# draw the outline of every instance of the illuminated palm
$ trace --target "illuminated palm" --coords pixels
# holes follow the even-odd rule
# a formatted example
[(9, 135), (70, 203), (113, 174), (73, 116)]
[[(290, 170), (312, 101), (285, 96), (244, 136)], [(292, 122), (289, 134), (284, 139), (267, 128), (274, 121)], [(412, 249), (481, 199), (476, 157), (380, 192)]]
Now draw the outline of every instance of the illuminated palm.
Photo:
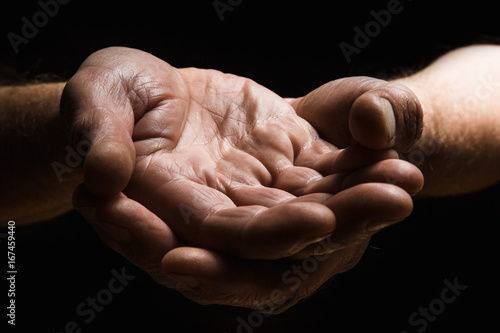
[[(290, 253), (290, 242), (302, 246), (325, 237), (334, 230), (333, 214), (323, 205), (302, 203), (285, 203), (295, 197), (287, 191), (299, 190), (322, 178), (320, 174), (309, 168), (295, 167), (294, 163), (303, 153), (314, 154), (337, 150), (318, 139), (312, 127), (296, 115), (294, 110), (280, 97), (250, 80), (209, 70), (189, 69), (177, 70), (170, 68), (170, 79), (163, 95), (169, 97), (159, 101), (136, 122), (133, 135), (137, 156), (136, 166), (130, 183), (125, 192), (131, 197), (142, 203), (171, 226), (178, 235), (192, 245), (229, 252), (241, 257), (282, 257), (300, 250), (294, 247)], [(176, 82), (173, 90), (171, 82)]]
[[(94, 216), (86, 216), (107, 243), (137, 265), (149, 272), (158, 282), (181, 291), (189, 297), (201, 301), (254, 307), (274, 283), (250, 296), (241, 297), (241, 283), (257, 284), (258, 280), (245, 275), (246, 283), (239, 280), (242, 271), (254, 270), (279, 276), (287, 261), (261, 265), (256, 262), (235, 262), (234, 258), (255, 259), (302, 258), (336, 251), (301, 291), (288, 291), (285, 308), (313, 290), (332, 275), (348, 268), (358, 260), (375, 229), (367, 229), (367, 223), (395, 222), (407, 216), (411, 210), (411, 199), (403, 189), (389, 184), (361, 184), (368, 182), (383, 182), (389, 172), (405, 170), (410, 174), (416, 171), (401, 161), (385, 159), (397, 156), (393, 151), (374, 152), (354, 145), (342, 150), (319, 139), (311, 126), (298, 116), (287, 101), (251, 80), (210, 70), (176, 69), (161, 60), (141, 51), (121, 48), (110, 48), (98, 52), (87, 59), (66, 87), (62, 101), (63, 116), (70, 129), (74, 145), (86, 135), (93, 144), (84, 164), (85, 186), (90, 192), (81, 187), (75, 194), (75, 204), (82, 207), (81, 198), (94, 194), (93, 205), (99, 207)], [(176, 285), (171, 278), (174, 273), (200, 276), (216, 283), (208, 294)], [(132, 242), (118, 244), (104, 234), (102, 220), (123, 226), (132, 233)], [(318, 242), (333, 233), (326, 246), (318, 250)], [(403, 182), (399, 186), (418, 187), (418, 181)], [(123, 190), (126, 195), (111, 196)], [(225, 289), (220, 295), (215, 290)]]

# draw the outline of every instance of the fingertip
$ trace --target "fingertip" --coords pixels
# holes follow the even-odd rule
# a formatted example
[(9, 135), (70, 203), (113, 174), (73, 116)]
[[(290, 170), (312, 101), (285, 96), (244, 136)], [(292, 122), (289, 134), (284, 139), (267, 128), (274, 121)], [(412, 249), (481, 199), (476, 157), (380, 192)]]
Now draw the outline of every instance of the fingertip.
[(349, 188), (330, 198), (325, 204), (327, 206), (334, 211), (338, 221), (374, 220), (391, 221), (402, 220), (411, 214), (413, 207), (413, 202), (411, 196), (403, 189), (398, 186), (392, 184), (378, 183), (365, 183)]
[(171, 250), (164, 255), (161, 262), (161, 266), (163, 271), (168, 274), (183, 275), (188, 276), (209, 277), (213, 275), (216, 275), (221, 265), (220, 260), (218, 255), (211, 251), (199, 248), (191, 247), (178, 247)]
[(396, 131), (396, 121), (393, 108), (390, 101), (384, 98), (379, 97), (375, 94), (368, 92), (356, 99), (352, 106), (349, 117), (349, 126), (353, 137), (357, 142), (366, 147), (373, 149), (387, 149), (394, 147), (394, 138)]
[(404, 220), (406, 218), (412, 213), (413, 209), (413, 202), (409, 193), (396, 186), (392, 185), (391, 187), (387, 187), (385, 195), (392, 198), (392, 202), (391, 209), (392, 213), (384, 217), (375, 218), (369, 222), (366, 226), (366, 231), (370, 234), (377, 232), (382, 229)]
[(385, 191), (385, 193), (389, 199), (389, 201), (393, 203), (392, 209), (392, 213), (395, 221), (402, 220), (409, 216), (413, 209), (413, 201), (410, 194), (406, 191), (400, 187), (395, 185), (389, 184), (384, 184), (388, 186)]
[(273, 207), (257, 215), (251, 222), (246, 225), (243, 235), (242, 243), (251, 249), (251, 257), (262, 259), (277, 259), (290, 256), (296, 253), (304, 248), (308, 245), (323, 239), (332, 233), (336, 227), (335, 217), (332, 211), (324, 205), (313, 202), (294, 202)]
[(294, 204), (297, 210), (297, 219), (299, 223), (307, 223), (307, 229), (305, 229), (304, 238), (305, 240), (309, 239), (310, 242), (314, 242), (323, 239), (333, 232), (335, 228), (335, 216), (331, 209), (320, 203), (312, 202), (295, 202)]
[[(422, 189), (424, 185), (424, 177), (421, 171), (417, 167), (410, 163), (403, 163), (399, 166), (397, 178), (395, 184), (403, 188), (405, 190), (412, 196), (418, 194)], [(403, 185), (402, 187), (399, 182)]]
[(86, 157), (84, 164), (84, 178), (87, 189), (93, 194), (100, 197), (106, 197), (114, 195), (122, 191), (127, 186), (133, 171), (135, 163), (135, 152), (121, 142), (107, 140), (103, 140), (94, 145)]
[(403, 152), (411, 148), (420, 138), (423, 128), (423, 112), (422, 107), (416, 95), (408, 88), (400, 84), (394, 83), (385, 83), (384, 85), (372, 90), (366, 92), (357, 98), (351, 108), (349, 119), (349, 127), (354, 140), (369, 148), (376, 149), (381, 149), (394, 148), (399, 152)]
[[(372, 199), (371, 203), (367, 207), (367, 211), (373, 210), (373, 217), (378, 216), (378, 220), (397, 221), (401, 221), (410, 215), (413, 209), (413, 201), (410, 194), (402, 188), (393, 184), (371, 183), (373, 184), (363, 184), (368, 185), (367, 188), (371, 187), (375, 190), (371, 194)], [(375, 195), (375, 191), (379, 192)]]
[(342, 180), (341, 189), (344, 190), (360, 184), (377, 182), (380, 183), (386, 183), (396, 185), (407, 191), (411, 196), (417, 193), (423, 188), (423, 174), (417, 167), (410, 163), (399, 159), (386, 159), (350, 174)]

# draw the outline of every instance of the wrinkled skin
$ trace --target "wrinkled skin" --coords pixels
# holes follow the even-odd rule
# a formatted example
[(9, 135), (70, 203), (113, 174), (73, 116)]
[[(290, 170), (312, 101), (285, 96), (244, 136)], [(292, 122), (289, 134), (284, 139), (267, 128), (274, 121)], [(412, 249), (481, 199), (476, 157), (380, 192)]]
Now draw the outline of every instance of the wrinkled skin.
[[(179, 291), (189, 298), (203, 304), (222, 304), (255, 308), (267, 312), (281, 312), (312, 293), (331, 277), (352, 267), (359, 261), (373, 232), (407, 217), (413, 208), (409, 193), (416, 193), (422, 186), (422, 175), (413, 165), (396, 159), (397, 155), (393, 150), (370, 150), (358, 144), (346, 145), (343, 150), (318, 138), (316, 131), (294, 111), (304, 107), (300, 100), (285, 100), (251, 80), (210, 70), (173, 68), (165, 62), (141, 51), (123, 48), (108, 48), (89, 56), (66, 86), (61, 103), (62, 114), (74, 145), (89, 139), (91, 147), (84, 164), (85, 183), (75, 191), (74, 204), (107, 244), (149, 274), (159, 283)], [(305, 274), (301, 268), (308, 261), (315, 261), (314, 269)]]

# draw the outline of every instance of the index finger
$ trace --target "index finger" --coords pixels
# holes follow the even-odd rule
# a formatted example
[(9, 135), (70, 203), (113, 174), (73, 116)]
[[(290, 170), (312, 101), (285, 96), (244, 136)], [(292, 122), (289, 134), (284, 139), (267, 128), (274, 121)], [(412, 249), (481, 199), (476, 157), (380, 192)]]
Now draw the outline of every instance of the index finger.
[[(274, 195), (269, 195), (271, 207), (256, 205), (238, 206), (225, 194), (213, 188), (188, 180), (177, 180), (161, 186), (153, 191), (142, 191), (135, 189), (135, 185), (130, 186), (126, 191), (133, 197), (140, 192), (140, 200), (148, 203), (148, 207), (155, 215), (168, 222), (173, 231), (191, 245), (233, 254), (241, 258), (258, 259), (275, 259), (289, 256), (299, 251), (308, 245), (324, 238), (331, 234), (335, 227), (335, 219), (331, 210), (318, 203), (276, 203), (276, 189), (270, 189)], [(266, 192), (266, 187), (260, 187), (262, 193)], [(286, 199), (291, 195), (287, 194)]]

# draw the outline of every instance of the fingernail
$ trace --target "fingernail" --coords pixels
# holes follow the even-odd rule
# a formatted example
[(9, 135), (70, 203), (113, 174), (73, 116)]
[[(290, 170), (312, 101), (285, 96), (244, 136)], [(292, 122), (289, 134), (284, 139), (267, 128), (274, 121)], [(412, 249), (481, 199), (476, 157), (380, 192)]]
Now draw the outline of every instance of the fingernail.
[(179, 274), (168, 274), (168, 276), (183, 286), (194, 289), (199, 288), (201, 284), (200, 284), (199, 280), (189, 275)]
[(132, 240), (132, 235), (129, 230), (119, 226), (113, 224), (98, 222), (93, 224), (102, 231), (111, 239), (121, 245), (129, 244)]
[(381, 98), (382, 104), (382, 108), (385, 124), (387, 129), (388, 137), (389, 135), (388, 141), (392, 140), (395, 135), (396, 131), (396, 124), (394, 112), (392, 106), (392, 105), (387, 99), (383, 98)]

